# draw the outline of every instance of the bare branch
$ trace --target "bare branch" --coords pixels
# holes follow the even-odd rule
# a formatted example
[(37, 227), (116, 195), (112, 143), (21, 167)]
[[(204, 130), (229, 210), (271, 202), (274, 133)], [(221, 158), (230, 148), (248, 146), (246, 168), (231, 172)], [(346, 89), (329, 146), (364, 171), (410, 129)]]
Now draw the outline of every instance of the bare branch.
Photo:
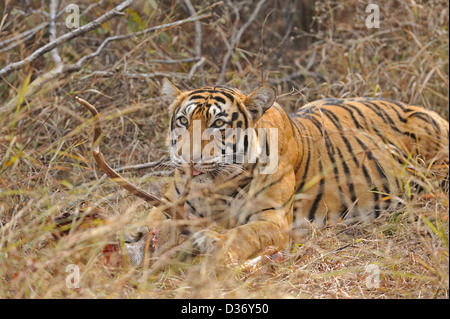
[(81, 14), (82, 16), (85, 15), (93, 8), (103, 4), (104, 0), (101, 0), (97, 2), (89, 5)]
[(117, 16), (122, 14), (122, 11), (132, 4), (133, 0), (127, 0), (122, 3), (95, 20), (71, 32), (65, 34), (61, 36), (54, 41), (47, 44), (35, 51), (30, 55), (26, 58), (20, 61), (8, 64), (7, 66), (0, 70), (0, 77), (4, 77), (16, 70), (17, 70), (34, 61), (44, 54), (65, 43), (75, 38), (92, 30), (97, 28), (104, 23)]
[(129, 78), (135, 79), (144, 78), (164, 77), (173, 78), (179, 78), (188, 79), (189, 75), (179, 72), (157, 72), (157, 71), (150, 73), (140, 73), (127, 71), (118, 73), (119, 72), (113, 71), (95, 71), (88, 73), (87, 76), (92, 76), (111, 77), (119, 75), (122, 76)]
[(191, 69), (189, 73), (189, 79), (193, 76), (197, 69), (201, 69), (202, 66), (206, 60), (203, 56), (198, 62), (194, 64), (194, 65)]
[[(196, 33), (195, 42), (195, 46), (194, 46), (196, 58), (201, 56), (201, 50), (202, 32), (201, 25), (199, 21), (198, 20), (194, 22), (195, 31)], [(197, 14), (190, 0), (183, 0), (186, 5), (190, 14), (193, 16)]]
[(129, 170), (138, 170), (150, 168), (153, 168), (159, 165), (163, 162), (168, 160), (169, 159), (167, 156), (163, 156), (158, 160), (154, 162), (152, 162), (141, 164), (134, 165), (117, 168), (115, 170), (119, 172)]
[(187, 63), (192, 62), (196, 62), (201, 59), (197, 57), (192, 57), (194, 58), (175, 59), (161, 60), (162, 59), (154, 60), (150, 60), (149, 63), (155, 63), (168, 64)]
[[(49, 33), (49, 41), (53, 43), (56, 39), (56, 11), (58, 4), (58, 0), (51, 0), (49, 14), (50, 12)], [(51, 50), (51, 55), (55, 65), (59, 66), (62, 62), (62, 61), (57, 48), (53, 48), (55, 49)]]
[[(195, 45), (194, 43), (195, 55), (199, 59), (202, 55), (201, 49), (202, 35), (202, 31), (201, 24), (198, 20), (194, 22), (195, 32)], [(201, 74), (202, 72), (202, 66), (205, 60), (204, 58), (201, 58), (200, 61), (195, 64), (191, 70), (189, 74), (191, 77), (194, 73), (198, 68)], [(192, 15), (196, 15), (197, 14), (194, 7), (191, 2), (190, 0), (183, 0), (186, 5), (190, 14)]]

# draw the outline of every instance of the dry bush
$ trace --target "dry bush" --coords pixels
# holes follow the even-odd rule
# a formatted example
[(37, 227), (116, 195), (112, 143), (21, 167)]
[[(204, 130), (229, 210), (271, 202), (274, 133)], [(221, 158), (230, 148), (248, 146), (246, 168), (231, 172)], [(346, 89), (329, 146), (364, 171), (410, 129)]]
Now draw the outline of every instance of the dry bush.
[[(287, 112), (297, 109), (307, 102), (326, 97), (376, 96), (416, 104), (435, 110), (448, 119), (448, 43), (449, 9), (447, 1), (380, 1), (380, 29), (366, 29), (366, 2), (293, 0), (239, 1), (141, 1), (101, 26), (58, 47), (57, 51), (64, 65), (72, 65), (93, 52), (110, 36), (123, 35), (191, 17), (193, 10), (211, 17), (176, 26), (163, 28), (123, 40), (112, 41), (96, 56), (79, 68), (48, 75), (59, 66), (52, 54), (48, 53), (2, 78), (0, 88), (0, 298), (77, 298), (81, 297), (210, 298), (448, 298), (449, 263), (448, 230), (448, 190), (430, 189), (429, 196), (411, 200), (404, 206), (371, 223), (314, 231), (305, 242), (289, 248), (282, 263), (270, 263), (258, 270), (244, 271), (237, 267), (214, 268), (200, 261), (194, 265), (165, 271), (149, 276), (142, 270), (125, 263), (104, 265), (102, 252), (106, 244), (142, 224), (149, 207), (103, 177), (91, 157), (91, 122), (87, 113), (74, 103), (73, 96), (79, 95), (94, 104), (102, 112), (104, 134), (102, 149), (109, 162), (118, 167), (155, 161), (168, 153), (165, 148), (168, 118), (167, 105), (159, 98), (159, 82), (164, 75), (183, 87), (192, 88), (206, 84), (222, 83), (249, 91), (265, 81), (276, 87), (280, 95), (278, 101)], [(25, 58), (48, 42), (50, 37), (48, 1), (4, 1), (0, 7), (0, 68)], [(54, 217), (62, 212), (76, 210), (84, 199), (109, 220), (98, 227), (75, 232), (59, 241), (52, 240), (50, 232), (54, 227)], [(113, 1), (76, 1), (80, 8), (82, 26), (118, 5)], [(158, 191), (166, 179), (154, 176), (148, 171), (127, 173), (128, 177), (148, 189)], [(66, 267), (71, 264), (79, 265), (82, 276), (79, 289), (66, 288)], [(381, 275), (379, 288), (367, 288), (368, 264), (378, 265)], [(55, 20), (56, 37), (71, 31), (63, 24), (68, 14), (63, 11)], [(72, 2), (59, 0), (58, 13)]]

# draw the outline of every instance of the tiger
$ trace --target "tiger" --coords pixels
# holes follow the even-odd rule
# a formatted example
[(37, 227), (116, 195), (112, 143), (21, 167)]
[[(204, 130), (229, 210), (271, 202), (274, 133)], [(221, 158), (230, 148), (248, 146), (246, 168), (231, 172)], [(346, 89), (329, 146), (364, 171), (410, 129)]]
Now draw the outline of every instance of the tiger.
[[(167, 145), (171, 152), (171, 164), (175, 167), (174, 178), (163, 195), (164, 202), (174, 203), (188, 190), (184, 209), (191, 216), (208, 220), (211, 226), (186, 234), (199, 254), (223, 253), (227, 260), (244, 261), (256, 256), (269, 247), (282, 250), (292, 242), (301, 241), (312, 225), (320, 227), (337, 223), (377, 218), (383, 210), (394, 204), (405, 189), (409, 177), (414, 176), (415, 165), (419, 163), (430, 172), (436, 168), (432, 181), (448, 181), (449, 145), (449, 122), (435, 112), (421, 107), (381, 98), (328, 98), (308, 103), (292, 114), (288, 114), (276, 101), (277, 95), (276, 89), (266, 84), (249, 93), (225, 86), (208, 86), (184, 91), (165, 77), (161, 91), (170, 115)], [(149, 228), (155, 229), (170, 217), (155, 207), (149, 215)], [(215, 133), (213, 137), (194, 142), (195, 129), (201, 135), (208, 131)], [(263, 171), (275, 162), (275, 169)], [(211, 144), (220, 148), (214, 154)], [(242, 134), (230, 134), (234, 130), (241, 130)], [(187, 144), (185, 155), (180, 146)], [(231, 156), (226, 150), (233, 150)], [(185, 188), (189, 180), (189, 190)]]

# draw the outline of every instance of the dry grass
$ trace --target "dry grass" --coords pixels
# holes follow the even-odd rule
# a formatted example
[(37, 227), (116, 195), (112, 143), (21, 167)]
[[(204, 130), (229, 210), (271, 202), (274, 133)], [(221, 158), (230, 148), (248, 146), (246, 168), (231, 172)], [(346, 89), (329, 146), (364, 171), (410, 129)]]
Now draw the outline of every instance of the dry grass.
[[(267, 0), (254, 20), (242, 34), (226, 66), (222, 66), (228, 48), (252, 13), (258, 1), (228, 1), (208, 9), (212, 1), (193, 1), (194, 8), (214, 15), (201, 21), (202, 34), (200, 52), (197, 45), (195, 23), (189, 23), (121, 41), (114, 41), (80, 71), (62, 75), (48, 82), (32, 94), (27, 94), (33, 82), (55, 66), (49, 53), (26, 67), (5, 77), (0, 87), (0, 298), (78, 298), (82, 297), (173, 298), (449, 298), (448, 194), (439, 189), (429, 190), (436, 198), (411, 200), (406, 205), (369, 224), (315, 231), (302, 244), (291, 246), (282, 263), (270, 263), (258, 270), (247, 272), (235, 267), (214, 267), (202, 262), (178, 270), (170, 269), (152, 276), (125, 263), (105, 265), (101, 252), (105, 245), (142, 223), (148, 207), (102, 177), (91, 157), (90, 141), (91, 125), (88, 114), (72, 101), (76, 93), (91, 102), (102, 112), (104, 133), (103, 151), (109, 162), (117, 167), (155, 161), (166, 153), (164, 145), (168, 122), (167, 106), (159, 99), (159, 81), (164, 74), (183, 87), (195, 87), (208, 83), (216, 83), (224, 69), (224, 82), (244, 90), (252, 90), (260, 82), (262, 61), (265, 80), (275, 86), (281, 95), (278, 101), (289, 112), (309, 101), (324, 97), (376, 96), (422, 105), (448, 117), (448, 82), (449, 66), (448, 41), (448, 1), (380, 1), (381, 28), (368, 30), (365, 25), (365, 5), (357, 1), (288, 1)], [(60, 47), (59, 53), (64, 63), (75, 63), (80, 57), (93, 52), (106, 37), (133, 32), (191, 16), (185, 1), (139, 1), (123, 16), (111, 20), (101, 27)], [(50, 240), (54, 217), (64, 211), (73, 210), (85, 198), (109, 220), (96, 228), (74, 232), (57, 242)], [(29, 6), (7, 2), (7, 13), (0, 35), (0, 43), (48, 20), (42, 12), (40, 0)], [(16, 47), (0, 54), (0, 68), (11, 62), (21, 60), (49, 41), (46, 27)], [(80, 289), (67, 289), (66, 284), (66, 267), (71, 264), (81, 267)], [(148, 172), (129, 172), (129, 177), (149, 189), (158, 190), (164, 180), (156, 177), (137, 179)], [(82, 23), (89, 22), (113, 7), (115, 1), (103, 1), (82, 16)], [(379, 288), (367, 288), (365, 267), (370, 264), (378, 265), (380, 272)], [(192, 72), (196, 61), (167, 63), (161, 61), (195, 58), (199, 52), (206, 61)], [(57, 21), (58, 36), (65, 32), (64, 14)], [(264, 25), (264, 57), (260, 45), (261, 30)], [(2, 107), (14, 99), (13, 108), (6, 112)], [(92, 2), (78, 1), (82, 12)], [(71, 1), (61, 1), (59, 11)]]

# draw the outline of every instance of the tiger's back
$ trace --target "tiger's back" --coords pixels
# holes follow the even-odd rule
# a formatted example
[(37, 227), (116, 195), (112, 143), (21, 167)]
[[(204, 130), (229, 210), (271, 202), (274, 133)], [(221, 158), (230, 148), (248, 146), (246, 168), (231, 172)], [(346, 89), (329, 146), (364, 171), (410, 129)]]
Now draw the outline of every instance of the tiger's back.
[(306, 105), (290, 117), (302, 149), (302, 162), (296, 173), (296, 199), (293, 225), (296, 230), (307, 227), (312, 219), (319, 225), (344, 219), (351, 220), (378, 216), (404, 189), (406, 180), (411, 179), (412, 170), (417, 168), (416, 163), (421, 162), (423, 166), (441, 169), (436, 172), (437, 180), (442, 180), (448, 173), (448, 143), (449, 123), (434, 112), (419, 107), (382, 99), (356, 98), (354, 99), (327, 99), (316, 101)]

